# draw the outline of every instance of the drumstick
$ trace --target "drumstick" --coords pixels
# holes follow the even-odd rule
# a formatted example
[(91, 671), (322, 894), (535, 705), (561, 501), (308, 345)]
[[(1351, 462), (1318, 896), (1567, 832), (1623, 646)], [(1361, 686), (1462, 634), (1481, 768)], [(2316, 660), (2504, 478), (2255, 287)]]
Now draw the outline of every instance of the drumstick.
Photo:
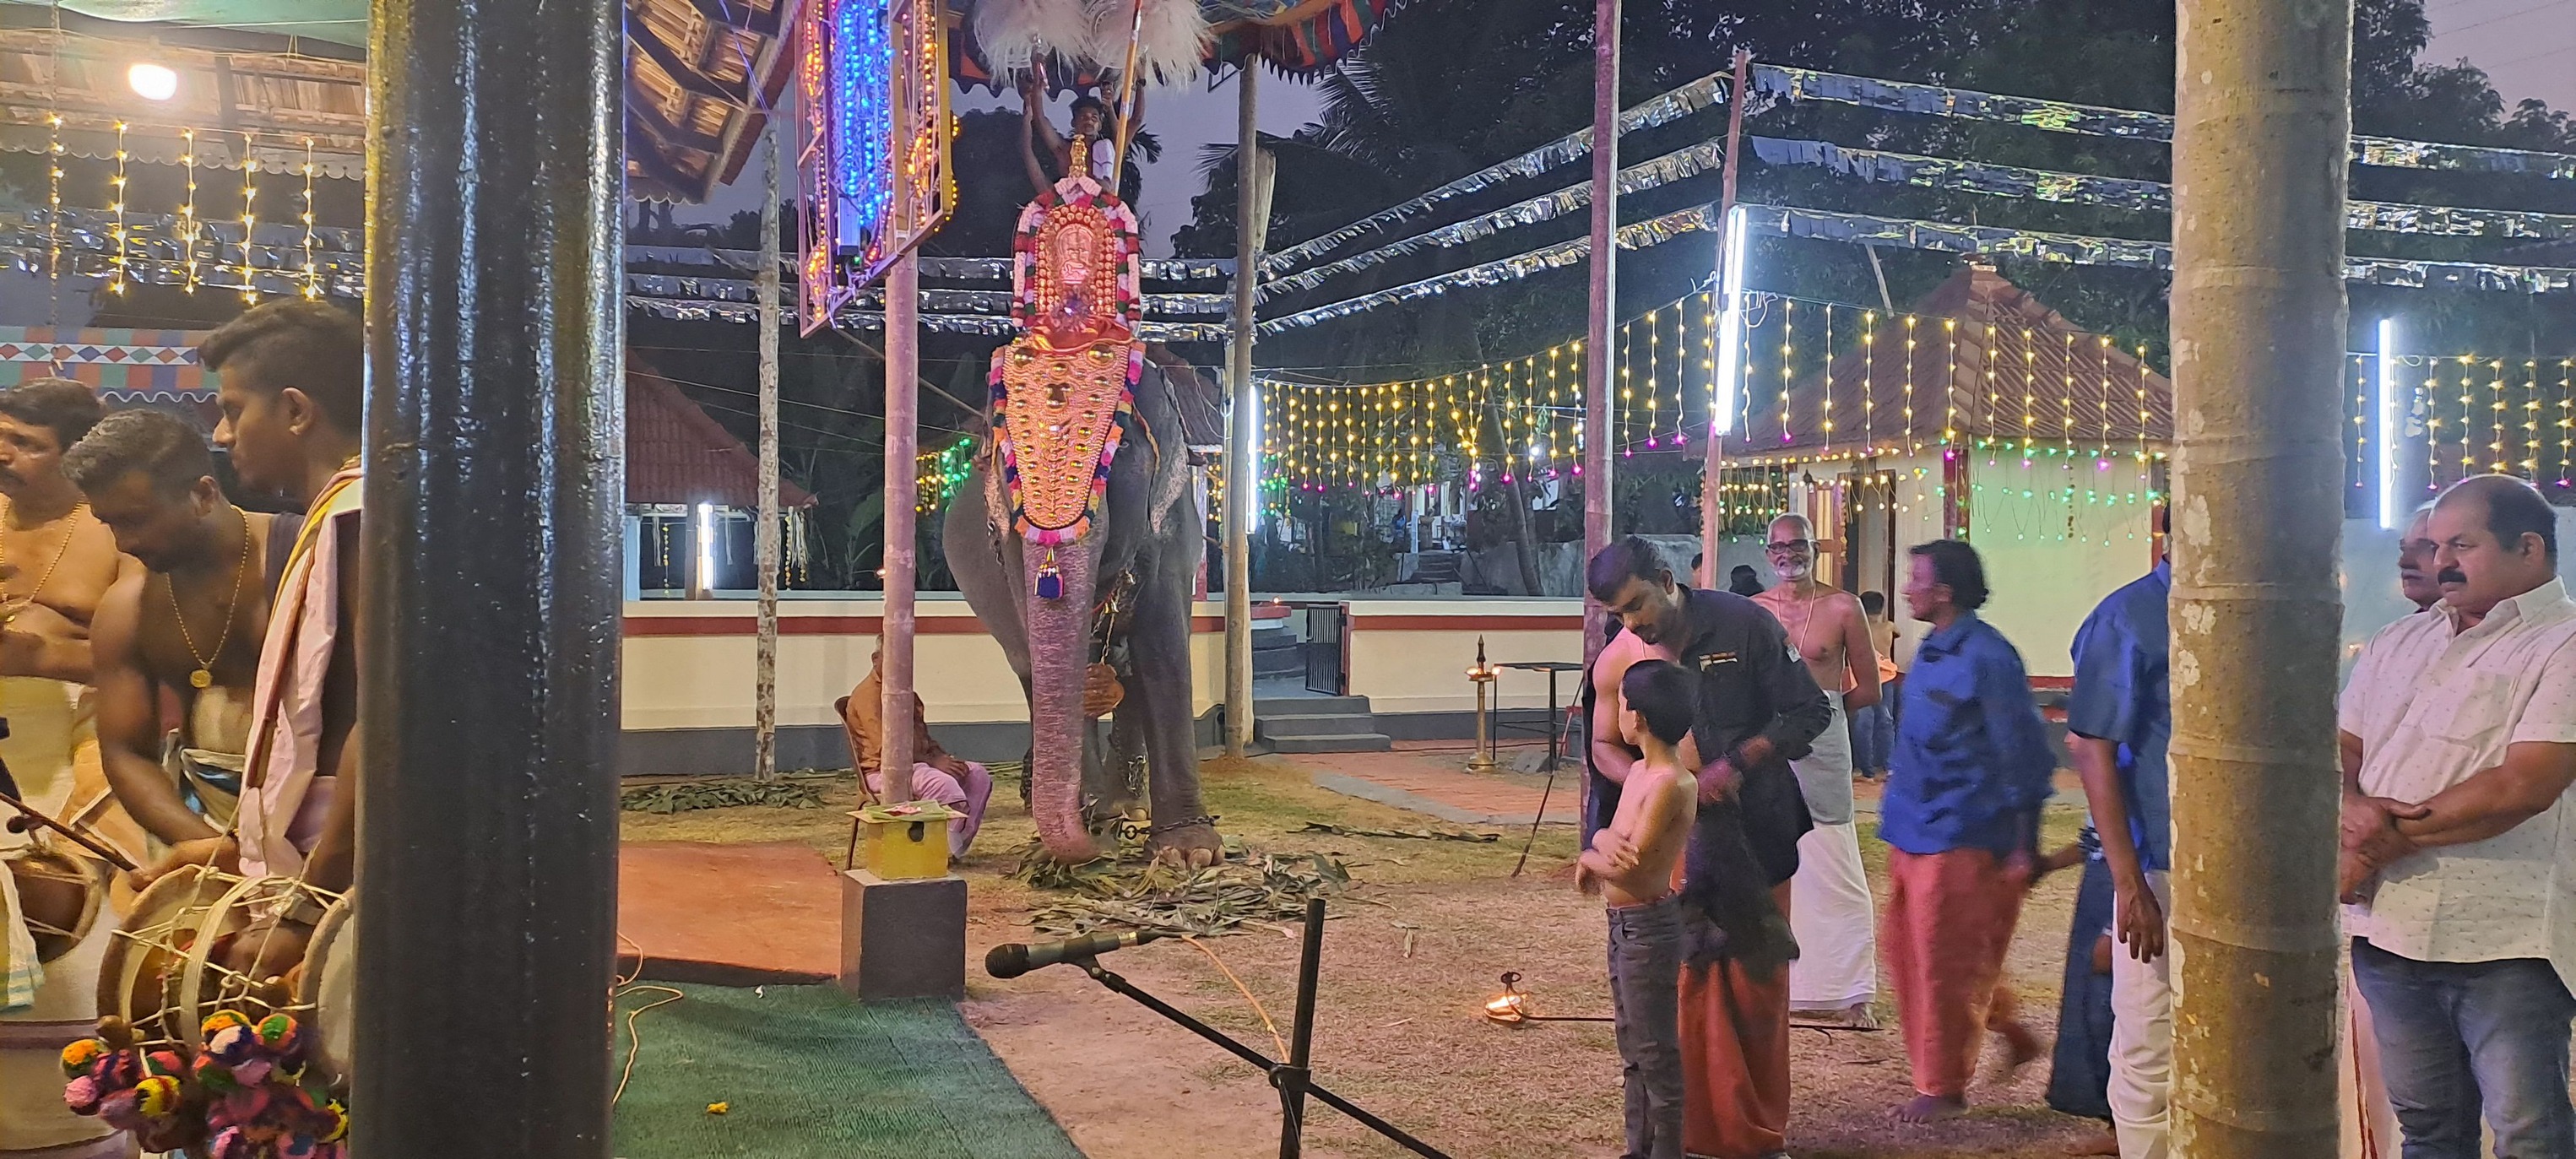
[[(22, 832), (30, 823), (59, 833), (120, 870), (135, 872), (139, 867), (115, 850), (78, 829), (64, 825), (23, 802), (12, 793), (0, 792), (0, 803), (18, 811), (23, 819), (9, 821), (10, 828)], [(7, 787), (16, 788), (13, 782)]]

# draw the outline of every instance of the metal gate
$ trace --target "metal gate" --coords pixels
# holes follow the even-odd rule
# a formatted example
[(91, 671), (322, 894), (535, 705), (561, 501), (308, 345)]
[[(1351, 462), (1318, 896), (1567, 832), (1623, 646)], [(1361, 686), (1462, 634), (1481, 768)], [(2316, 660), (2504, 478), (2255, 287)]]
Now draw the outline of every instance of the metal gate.
[(1346, 690), (1345, 645), (1347, 622), (1347, 605), (1334, 602), (1306, 604), (1304, 656), (1306, 668), (1305, 686), (1308, 691), (1329, 696), (1343, 696)]

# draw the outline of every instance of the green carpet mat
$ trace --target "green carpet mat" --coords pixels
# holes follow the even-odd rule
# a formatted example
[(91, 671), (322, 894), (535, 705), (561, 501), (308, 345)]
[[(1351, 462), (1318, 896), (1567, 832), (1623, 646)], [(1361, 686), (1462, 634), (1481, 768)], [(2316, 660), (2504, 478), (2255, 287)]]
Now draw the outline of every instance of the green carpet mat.
[[(682, 985), (687, 998), (641, 1015), (642, 1046), (614, 1118), (615, 1154), (623, 1159), (709, 1159), (734, 1156), (782, 1159), (1082, 1159), (1079, 1152), (947, 1002), (861, 1005), (832, 987), (768, 987), (765, 991)], [(614, 1063), (626, 1063), (626, 1013), (665, 996), (647, 990), (620, 1000)], [(721, 1116), (706, 1109), (719, 1101), (729, 1106)]]

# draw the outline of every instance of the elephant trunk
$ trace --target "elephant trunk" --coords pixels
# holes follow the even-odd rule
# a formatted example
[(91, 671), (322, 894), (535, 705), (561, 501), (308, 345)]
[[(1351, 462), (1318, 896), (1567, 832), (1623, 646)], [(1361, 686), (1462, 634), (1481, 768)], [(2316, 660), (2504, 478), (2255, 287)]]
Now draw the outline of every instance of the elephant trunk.
[(1079, 864), (1097, 855), (1083, 816), (1084, 686), (1092, 632), (1091, 615), (1097, 582), (1095, 544), (1076, 543), (1056, 549), (1053, 554), (1061, 594), (1051, 599), (1042, 593), (1042, 573), (1048, 566), (1049, 551), (1032, 543), (1024, 553), (1024, 585), (1032, 690), (1030, 787), (1032, 813), (1043, 847), (1058, 864)]

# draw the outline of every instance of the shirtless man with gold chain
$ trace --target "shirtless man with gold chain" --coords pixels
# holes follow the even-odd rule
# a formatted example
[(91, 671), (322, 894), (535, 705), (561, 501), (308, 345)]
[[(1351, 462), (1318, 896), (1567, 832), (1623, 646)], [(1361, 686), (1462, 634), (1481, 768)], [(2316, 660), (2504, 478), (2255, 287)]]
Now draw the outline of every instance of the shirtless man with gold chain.
[(1801, 839), (1799, 869), (1792, 881), (1790, 916), (1802, 953), (1789, 972), (1792, 1008), (1803, 1015), (1863, 1026), (1875, 1026), (1870, 1010), (1877, 970), (1872, 896), (1862, 864), (1855, 820), (1852, 753), (1847, 713), (1878, 702), (1878, 666), (1865, 614), (1858, 600), (1814, 575), (1818, 548), (1810, 521), (1793, 513), (1774, 520), (1768, 529), (1767, 560), (1783, 582), (1752, 598), (1777, 618), (1834, 706), (1833, 720), (1807, 757), (1792, 763), (1816, 826)]
[[(0, 714), (10, 726), (0, 752), (26, 803), (60, 820), (82, 823), (133, 861), (148, 854), (142, 832), (117, 807), (99, 760), (93, 716), (91, 628), (103, 598), (125, 570), (138, 566), (119, 556), (113, 537), (61, 469), (62, 454), (100, 420), (102, 408), (88, 385), (61, 379), (38, 379), (0, 391)], [(96, 970), (115, 918), (97, 912), (74, 947), (44, 962), (20, 953), (31, 925), (14, 888), (0, 898), (0, 934), (8, 937), (8, 993), (0, 994), (0, 1038), (18, 1041), (80, 1038), (96, 1015)], [(78, 1157), (122, 1145), (97, 1120), (72, 1116), (45, 1088), (59, 1084), (59, 1073), (40, 1052), (0, 1052), (0, 1152), (27, 1149)], [(87, 855), (65, 843), (0, 830), (0, 859), (40, 846), (87, 865)]]
[[(188, 423), (163, 411), (134, 409), (108, 416), (65, 456), (65, 471), (88, 497), (95, 516), (113, 532), (118, 547), (143, 565), (120, 578), (99, 609), (93, 632), (100, 740), (106, 773), (122, 804), (154, 837), (171, 846), (216, 837), (232, 824), (249, 732), (252, 694), (277, 573), (299, 517), (247, 513), (227, 500), (214, 476), (214, 461), (203, 436)], [(161, 712), (163, 695), (176, 698), (181, 727), (165, 737)]]

